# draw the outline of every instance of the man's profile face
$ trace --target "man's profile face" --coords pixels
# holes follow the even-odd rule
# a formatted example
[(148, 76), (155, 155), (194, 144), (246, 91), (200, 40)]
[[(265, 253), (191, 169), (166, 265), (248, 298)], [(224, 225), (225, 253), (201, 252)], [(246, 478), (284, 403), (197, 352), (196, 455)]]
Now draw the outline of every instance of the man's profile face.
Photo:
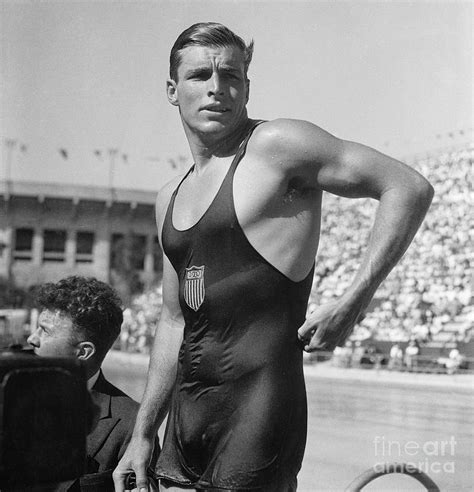
[(234, 46), (220, 47), (189, 46), (180, 51), (180, 63), (177, 71), (178, 81), (168, 80), (168, 97), (171, 103), (179, 107), (183, 124), (196, 132), (211, 133), (234, 127), (247, 118), (246, 107), (248, 99), (248, 82), (245, 72), (244, 55), (240, 49)]
[(77, 356), (78, 352), (77, 343), (74, 332), (71, 318), (59, 311), (53, 311), (45, 309), (39, 315), (37, 328), (28, 338), (28, 343), (33, 346), (36, 355), (46, 357), (60, 357)]

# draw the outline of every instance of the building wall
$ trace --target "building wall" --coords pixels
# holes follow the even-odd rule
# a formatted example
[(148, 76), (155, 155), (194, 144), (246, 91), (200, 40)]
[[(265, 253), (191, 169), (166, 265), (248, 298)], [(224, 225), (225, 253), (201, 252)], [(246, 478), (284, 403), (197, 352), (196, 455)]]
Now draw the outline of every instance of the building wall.
[[(26, 287), (48, 281), (56, 281), (68, 275), (76, 274), (96, 277), (107, 282), (110, 278), (111, 238), (113, 234), (146, 235), (146, 251), (143, 270), (139, 274), (146, 285), (152, 283), (160, 273), (154, 265), (157, 232), (155, 223), (154, 208), (151, 203), (125, 202), (113, 202), (105, 200), (82, 200), (48, 197), (44, 198), (39, 196), (12, 196), (7, 200), (3, 199), (0, 218), (0, 277), (13, 280), (18, 287)], [(94, 233), (93, 249), (90, 262), (80, 262), (77, 253), (77, 235), (80, 231)], [(64, 230), (66, 236), (64, 254), (49, 253), (45, 251), (46, 231), (57, 231)], [(33, 229), (31, 253), (17, 250), (16, 242), (18, 229)]]

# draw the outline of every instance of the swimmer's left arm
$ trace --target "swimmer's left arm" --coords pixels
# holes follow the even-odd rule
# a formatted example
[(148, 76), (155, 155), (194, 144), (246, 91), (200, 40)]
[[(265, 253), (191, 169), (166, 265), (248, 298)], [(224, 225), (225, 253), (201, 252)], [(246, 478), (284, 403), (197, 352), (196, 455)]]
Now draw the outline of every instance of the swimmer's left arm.
[(369, 197), (379, 201), (376, 215), (371, 232), (368, 247), (353, 283), (346, 294), (365, 308), (380, 284), (401, 258), (412, 241), (428, 210), (433, 196), (433, 188), (426, 179), (413, 169), (399, 161), (361, 144), (345, 141), (340, 141), (335, 159), (320, 165), (316, 179), (319, 187), (324, 190), (338, 195), (353, 198)]
[(360, 266), (351, 285), (340, 298), (315, 310), (299, 330), (300, 337), (306, 340), (305, 350), (330, 350), (343, 343), (350, 334), (357, 320), (366, 308), (378, 287), (401, 258), (411, 242), (429, 207), (433, 196), (433, 188), (423, 176), (401, 162), (364, 145), (339, 139), (310, 123), (291, 120), (278, 120), (267, 130), (280, 137), (273, 152), (279, 155), (279, 161), (288, 167), (284, 170), (290, 178), (296, 176), (305, 181), (307, 185), (335, 194), (351, 198), (371, 197), (379, 201), (376, 217), (372, 228), (368, 246)]

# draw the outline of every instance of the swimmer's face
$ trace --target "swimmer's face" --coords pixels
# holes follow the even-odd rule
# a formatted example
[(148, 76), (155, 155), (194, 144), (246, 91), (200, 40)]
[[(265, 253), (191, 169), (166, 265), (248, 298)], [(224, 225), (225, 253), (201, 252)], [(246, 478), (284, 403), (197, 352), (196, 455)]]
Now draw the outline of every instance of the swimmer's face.
[(74, 357), (78, 356), (80, 349), (73, 328), (73, 323), (71, 318), (59, 311), (53, 311), (45, 309), (39, 314), (37, 328), (28, 338), (28, 342), (34, 349), (36, 355), (47, 357)]
[(220, 133), (225, 130), (231, 130), (247, 118), (246, 105), (248, 101), (249, 89), (249, 82), (245, 73), (244, 55), (240, 49), (234, 46), (220, 47), (188, 46), (180, 52), (180, 64), (177, 71), (177, 81), (171, 79), (167, 81), (167, 93), (170, 103), (179, 107), (182, 120), (185, 127), (195, 133), (203, 133), (207, 134)]

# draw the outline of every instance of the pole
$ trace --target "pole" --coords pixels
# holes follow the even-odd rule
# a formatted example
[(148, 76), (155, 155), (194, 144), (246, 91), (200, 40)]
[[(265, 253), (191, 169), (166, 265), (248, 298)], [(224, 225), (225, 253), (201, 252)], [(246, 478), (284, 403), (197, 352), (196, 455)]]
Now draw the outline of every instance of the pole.
[(11, 171), (13, 154), (17, 141), (14, 139), (6, 138), (5, 142), (7, 150), (5, 164), (5, 186), (4, 207), (7, 219), (6, 227), (7, 233), (7, 269), (7, 296), (10, 301), (12, 284), (13, 279), (12, 276), (12, 244), (13, 240), (12, 235), (12, 224), (10, 214), (10, 199), (12, 190), (11, 183)]
[(111, 148), (108, 150), (109, 154), (109, 180), (108, 185), (110, 190), (112, 191), (113, 189), (114, 180), (115, 164), (115, 159), (118, 152), (118, 148)]
[(10, 196), (11, 192), (11, 171), (12, 163), (13, 151), (17, 143), (15, 139), (6, 138), (5, 141), (7, 151), (5, 163), (5, 172), (6, 194), (6, 199), (8, 200)]

